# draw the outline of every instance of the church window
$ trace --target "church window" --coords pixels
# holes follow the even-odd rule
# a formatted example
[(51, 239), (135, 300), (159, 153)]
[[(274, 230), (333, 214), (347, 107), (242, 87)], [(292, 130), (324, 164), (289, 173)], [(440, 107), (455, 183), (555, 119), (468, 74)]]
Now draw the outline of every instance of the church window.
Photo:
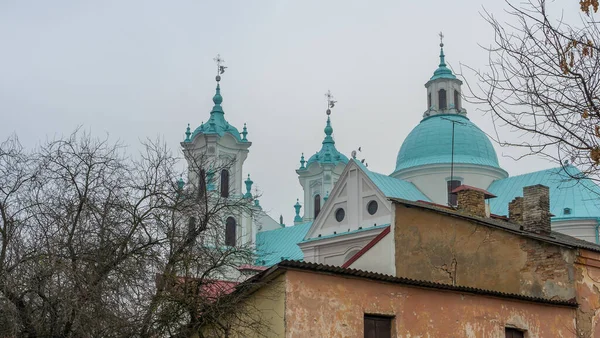
[(233, 217), (229, 217), (226, 219), (225, 236), (225, 245), (230, 246), (235, 246), (236, 244), (236, 221)]
[(508, 338), (524, 338), (524, 332), (520, 330), (512, 328), (505, 328), (505, 337)]
[(371, 200), (367, 205), (367, 210), (370, 215), (374, 215), (377, 211), (378, 209), (378, 205), (377, 201), (373, 200)]
[(461, 181), (457, 180), (450, 180), (448, 181), (447, 182), (448, 204), (452, 206), (456, 206), (457, 204), (457, 196), (456, 194), (452, 194), (452, 191), (457, 188), (461, 185)]
[(321, 205), (321, 199), (319, 194), (316, 194), (314, 198), (314, 217), (315, 219), (318, 215), (320, 211)]
[(564, 208), (563, 213), (563, 214), (567, 215), (571, 214), (571, 208)]
[(206, 173), (204, 169), (200, 169), (199, 175), (199, 179), (198, 192), (200, 198), (204, 198), (204, 197), (206, 194)]
[(428, 95), (428, 107), (427, 107), (428, 109), (431, 108), (432, 103), (431, 100), (431, 92), (429, 92)]
[(460, 110), (461, 106), (461, 105), (460, 98), (461, 100), (460, 93), (456, 90), (454, 90), (454, 105), (457, 110)]
[(444, 110), (447, 109), (447, 103), (446, 90), (444, 89), (440, 89), (438, 93), (438, 97), (439, 107), (440, 110)]
[(337, 209), (335, 213), (335, 217), (338, 222), (342, 222), (343, 221), (345, 217), (345, 213), (344, 209), (340, 208), (338, 209)]
[(230, 172), (225, 169), (224, 168), (221, 172), (221, 196), (226, 198), (229, 197), (229, 189), (230, 177), (229, 173)]
[(364, 338), (391, 338), (392, 321), (393, 317), (389, 317), (369, 315), (365, 314), (364, 319)]

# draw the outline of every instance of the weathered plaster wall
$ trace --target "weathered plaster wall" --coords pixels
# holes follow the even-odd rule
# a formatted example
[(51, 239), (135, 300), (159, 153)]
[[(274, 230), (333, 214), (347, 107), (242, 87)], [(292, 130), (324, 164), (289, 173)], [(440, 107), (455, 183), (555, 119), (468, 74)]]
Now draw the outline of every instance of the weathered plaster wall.
[(539, 297), (569, 300), (575, 298), (575, 276), (574, 265), (576, 250), (549, 244), (470, 222), (465, 220), (422, 209), (397, 205), (395, 219), (396, 275), (410, 278), (464, 286), (468, 286)]
[[(222, 324), (230, 326), (229, 338), (252, 338), (254, 337), (267, 338), (285, 337), (285, 331), (284, 317), (285, 309), (285, 301), (286, 277), (282, 275), (264, 285), (258, 290), (252, 294), (239, 306), (239, 309), (233, 316), (223, 316)], [(208, 326), (204, 331), (205, 337), (223, 337), (223, 330), (214, 330)]]
[(600, 337), (600, 254), (598, 253), (585, 250), (580, 250), (575, 267), (576, 271), (576, 277), (577, 299), (579, 306), (577, 313), (577, 326), (580, 337)]
[(394, 273), (392, 257), (391, 253), (393, 252), (393, 238), (392, 233), (388, 234), (353, 263), (348, 268), (363, 270), (380, 273), (389, 275), (393, 275)]
[(506, 325), (528, 330), (528, 338), (545, 337), (575, 337), (575, 309), (527, 302), (419, 288), (352, 278), (298, 271), (288, 271), (286, 289), (286, 337), (363, 337), (363, 314), (375, 314), (394, 315), (392, 337), (420, 337), (471, 338), (475, 337), (498, 338), (504, 337), (504, 329)]

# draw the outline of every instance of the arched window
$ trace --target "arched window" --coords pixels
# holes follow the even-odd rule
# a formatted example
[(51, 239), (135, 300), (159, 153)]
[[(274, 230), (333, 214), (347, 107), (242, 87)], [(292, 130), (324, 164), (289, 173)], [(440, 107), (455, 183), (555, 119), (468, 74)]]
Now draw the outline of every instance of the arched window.
[(318, 215), (320, 211), (321, 203), (321, 199), (319, 194), (316, 194), (314, 198), (314, 217), (315, 219)]
[(447, 109), (447, 103), (446, 90), (444, 89), (440, 89), (438, 93), (438, 97), (439, 107), (440, 110), (444, 110)]
[(233, 217), (229, 217), (226, 219), (225, 238), (225, 245), (230, 246), (235, 246), (236, 244), (236, 221)]
[(229, 173), (226, 169), (222, 169), (220, 177), (221, 177), (221, 196), (226, 198), (229, 197)]
[(461, 105), (460, 98), (460, 94), (456, 89), (454, 92), (454, 105), (457, 110), (460, 110)]
[(432, 103), (431, 100), (431, 93), (432, 92), (428, 93), (428, 104), (427, 109), (431, 108)]
[(200, 198), (204, 198), (206, 194), (206, 173), (204, 169), (200, 169), (199, 176), (198, 194)]

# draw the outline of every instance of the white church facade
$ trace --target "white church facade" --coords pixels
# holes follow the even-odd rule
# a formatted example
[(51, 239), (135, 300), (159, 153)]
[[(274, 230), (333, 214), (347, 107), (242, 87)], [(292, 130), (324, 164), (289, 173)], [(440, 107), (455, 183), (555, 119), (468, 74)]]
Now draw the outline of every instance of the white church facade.
[[(456, 195), (451, 192), (462, 185), (484, 190), (491, 196), (486, 211), (487, 215), (508, 216), (508, 202), (522, 195), (523, 187), (538, 184), (549, 186), (553, 230), (588, 241), (599, 244), (600, 188), (588, 179), (573, 180), (569, 177), (580, 172), (574, 167), (568, 165), (512, 177), (500, 167), (496, 153), (489, 138), (469, 119), (461, 101), (461, 82), (446, 65), (444, 51), (441, 43), (440, 62), (432, 77), (425, 83), (427, 108), (421, 121), (405, 139), (397, 155), (395, 170), (389, 174), (376, 173), (368, 168), (352, 154), (344, 155), (336, 149), (331, 118), (328, 111), (321, 148), (306, 161), (303, 153), (296, 173), (304, 192), (303, 198), (296, 203), (294, 224), (286, 226), (268, 216), (254, 200), (256, 213), (232, 216), (224, 220), (226, 231), (236, 237), (233, 243), (249, 243), (255, 246), (257, 255), (256, 266), (269, 266), (285, 259), (299, 259), (307, 261), (394, 274), (393, 237), (394, 216), (391, 198), (422, 202), (451, 207), (456, 205)], [(251, 147), (245, 126), (241, 133), (225, 120), (219, 84), (210, 118), (192, 132), (189, 128), (182, 146), (186, 154), (201, 153), (234, 163), (228, 171), (208, 174), (219, 176), (214, 180), (219, 183), (217, 190), (229, 188), (231, 194), (251, 198), (251, 179), (244, 180), (243, 165)], [(198, 174), (190, 170), (188, 181), (198, 182)], [(362, 254), (366, 250), (372, 251), (368, 259)], [(195, 156), (186, 155), (188, 162)], [(330, 109), (335, 101), (330, 101)]]

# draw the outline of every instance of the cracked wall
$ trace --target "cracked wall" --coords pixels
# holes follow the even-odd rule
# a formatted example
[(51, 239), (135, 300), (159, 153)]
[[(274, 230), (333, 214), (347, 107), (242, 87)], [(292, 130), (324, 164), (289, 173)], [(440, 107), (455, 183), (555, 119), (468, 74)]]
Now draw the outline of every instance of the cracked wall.
[(454, 217), (418, 208), (408, 208), (402, 205), (396, 205), (395, 229), (396, 255), (396, 272), (397, 276), (457, 285), (474, 287), (543, 298), (569, 300), (575, 298), (575, 276), (574, 265), (576, 250), (542, 242)]
[(575, 266), (577, 297), (577, 301), (579, 305), (577, 312), (577, 328), (579, 337), (600, 337), (600, 253), (593, 252), (586, 250), (580, 250)]
[(439, 337), (454, 338), (475, 337), (498, 338), (504, 337), (504, 327), (510, 326), (528, 330), (527, 338), (548, 337), (575, 338), (575, 309), (551, 305), (429, 289), (406, 286), (363, 279), (344, 277), (328, 274), (290, 270), (286, 272), (286, 308), (285, 313), (286, 337), (363, 337), (364, 322), (364, 313), (395, 316), (392, 323), (393, 337)]

